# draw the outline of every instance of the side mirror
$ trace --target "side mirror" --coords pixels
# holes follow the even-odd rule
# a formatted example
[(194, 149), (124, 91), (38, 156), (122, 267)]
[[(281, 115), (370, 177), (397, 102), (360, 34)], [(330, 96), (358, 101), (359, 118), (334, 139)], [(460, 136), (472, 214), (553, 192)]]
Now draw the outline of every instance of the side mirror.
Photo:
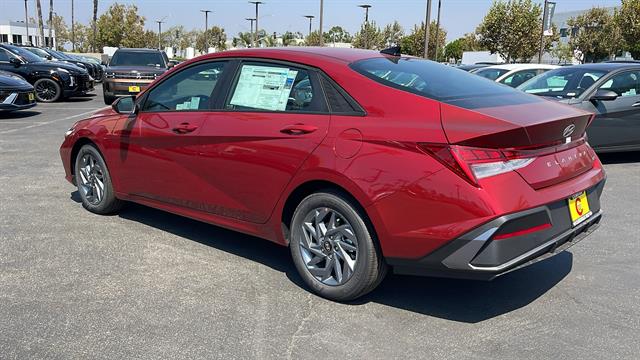
[(54, 58), (50, 55), (49, 55), (45, 58), (48, 60), (52, 60)]
[(590, 100), (595, 101), (612, 101), (618, 98), (618, 94), (615, 92), (611, 90), (602, 89), (598, 89), (595, 93), (595, 94), (591, 96)]
[(135, 96), (126, 96), (128, 97), (117, 98), (112, 104), (113, 110), (120, 114), (137, 114), (138, 110), (137, 104), (135, 102)]
[(22, 65), (22, 61), (20, 59), (13, 57), (8, 61), (16, 67)]
[(167, 65), (168, 69), (170, 69), (174, 67), (176, 65), (172, 62), (169, 62)]

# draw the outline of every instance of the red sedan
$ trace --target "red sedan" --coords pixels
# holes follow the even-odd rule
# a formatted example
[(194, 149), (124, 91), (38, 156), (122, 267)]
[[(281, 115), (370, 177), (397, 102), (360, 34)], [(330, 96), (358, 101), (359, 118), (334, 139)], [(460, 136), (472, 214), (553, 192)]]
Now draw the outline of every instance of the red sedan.
[(128, 200), (264, 238), (289, 247), (299, 274), (314, 292), (334, 300), (352, 300), (376, 288), (389, 268), (399, 273), (482, 279), (490, 279), (569, 247), (591, 232), (601, 220), (600, 197), (606, 179), (601, 163), (583, 136), (594, 115), (557, 103), (538, 98), (451, 67), (389, 51), (381, 53), (362, 50), (322, 48), (284, 48), (231, 51), (203, 56), (177, 66), (156, 81), (140, 96), (122, 98), (111, 107), (75, 124), (66, 135), (60, 151), (67, 179), (77, 186), (85, 208), (98, 214), (114, 213)]

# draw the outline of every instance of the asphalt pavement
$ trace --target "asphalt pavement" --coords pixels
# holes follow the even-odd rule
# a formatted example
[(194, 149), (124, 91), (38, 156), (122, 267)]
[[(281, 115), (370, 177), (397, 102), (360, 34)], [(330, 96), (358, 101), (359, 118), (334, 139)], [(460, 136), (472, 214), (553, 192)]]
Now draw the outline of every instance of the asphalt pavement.
[(489, 282), (389, 276), (375, 292), (352, 304), (329, 302), (306, 291), (290, 259), (288, 250), (272, 243), (138, 205), (129, 206), (117, 216), (98, 216), (83, 210), (73, 186), (65, 181), (58, 150), (65, 131), (77, 120), (104, 106), (99, 87), (96, 96), (51, 104), (40, 104), (31, 111), (0, 116), (0, 359), (67, 359), (72, 358), (111, 359), (177, 359), (216, 358), (299, 359), (340, 358), (361, 359), (427, 358), (534, 359), (638, 359), (640, 352), (640, 153), (603, 156), (608, 177), (602, 201), (605, 217), (600, 229), (566, 252)]

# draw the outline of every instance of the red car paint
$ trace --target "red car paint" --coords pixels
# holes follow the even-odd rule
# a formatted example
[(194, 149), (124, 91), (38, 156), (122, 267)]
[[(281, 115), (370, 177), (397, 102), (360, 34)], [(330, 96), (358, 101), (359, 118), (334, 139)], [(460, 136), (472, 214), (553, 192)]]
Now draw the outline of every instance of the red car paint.
[[(107, 109), (77, 124), (60, 149), (67, 179), (72, 182), (72, 149), (85, 142), (93, 142), (105, 157), (118, 198), (136, 202), (260, 237), (285, 245), (287, 240), (281, 224), (287, 199), (305, 184), (320, 181), (344, 189), (363, 207), (374, 228), (386, 258), (419, 259), (475, 228), (496, 218), (560, 200), (595, 186), (605, 178), (600, 161), (582, 138), (592, 115), (559, 103), (541, 100), (526, 104), (467, 108), (413, 94), (375, 82), (350, 68), (349, 64), (360, 60), (386, 56), (372, 51), (323, 48), (287, 49), (282, 48), (229, 51), (200, 57), (179, 65), (162, 76), (156, 83), (195, 62), (224, 58), (235, 59), (271, 59), (303, 64), (319, 69), (330, 77), (358, 102), (366, 112), (366, 116), (215, 111), (179, 113), (141, 113), (135, 118)], [(536, 154), (536, 160), (527, 167), (482, 179), (469, 179), (456, 173), (422, 148), (420, 144), (500, 149), (501, 153)], [(285, 134), (282, 130), (300, 123), (305, 126), (303, 134)], [(567, 124), (576, 124), (569, 141), (561, 135)], [(176, 134), (172, 129), (189, 123), (189, 133)]]

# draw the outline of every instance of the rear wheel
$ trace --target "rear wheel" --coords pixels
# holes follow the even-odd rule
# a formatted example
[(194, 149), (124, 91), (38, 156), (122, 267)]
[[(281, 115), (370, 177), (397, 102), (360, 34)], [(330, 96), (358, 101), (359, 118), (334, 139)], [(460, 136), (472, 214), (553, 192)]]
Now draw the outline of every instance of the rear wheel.
[(41, 102), (54, 102), (59, 100), (62, 96), (62, 90), (59, 84), (55, 81), (51, 79), (44, 78), (38, 80), (34, 83), (34, 87), (36, 95), (36, 99)]
[(90, 211), (99, 214), (107, 214), (112, 213), (122, 208), (123, 202), (115, 197), (110, 175), (106, 165), (99, 151), (92, 145), (83, 145), (79, 151), (75, 160), (75, 177), (77, 185), (82, 201), (83, 206)]
[(331, 300), (346, 301), (357, 298), (373, 290), (386, 275), (386, 265), (374, 240), (365, 223), (365, 217), (349, 199), (341, 194), (332, 192), (321, 192), (310, 195), (301, 201), (294, 213), (291, 225), (291, 239), (290, 248), (296, 268), (307, 285), (316, 293)]

